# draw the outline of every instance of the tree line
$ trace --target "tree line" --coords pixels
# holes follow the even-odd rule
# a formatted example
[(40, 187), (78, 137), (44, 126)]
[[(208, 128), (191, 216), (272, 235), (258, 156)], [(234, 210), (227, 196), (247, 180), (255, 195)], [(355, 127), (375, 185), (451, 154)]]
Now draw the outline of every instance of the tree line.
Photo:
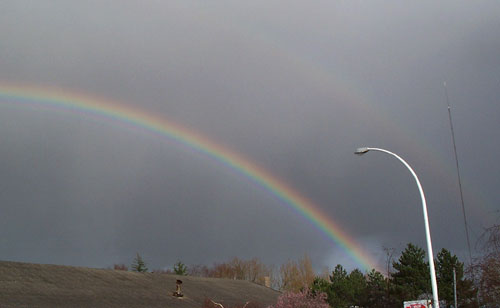
[[(365, 273), (357, 268), (349, 272), (339, 263), (330, 271), (325, 271), (320, 276), (315, 273), (310, 259), (307, 255), (296, 261), (290, 260), (278, 268), (266, 265), (257, 258), (246, 260), (235, 257), (229, 261), (215, 264), (211, 266), (201, 265), (187, 267), (179, 260), (172, 269), (157, 270), (154, 272), (207, 277), (247, 280), (258, 284), (267, 285), (284, 292), (281, 303), (275, 307), (296, 307), (285, 302), (288, 301), (317, 303), (323, 301), (331, 307), (339, 308), (362, 307), (395, 307), (400, 308), (405, 300), (432, 299), (429, 265), (425, 258), (426, 254), (424, 250), (410, 242), (400, 254), (398, 259), (393, 262), (389, 256), (387, 263), (387, 273), (382, 273), (374, 269)], [(500, 224), (487, 229), (482, 238), (481, 246), (483, 253), (470, 265), (466, 267), (457, 256), (444, 248), (439, 251), (435, 259), (435, 264), (439, 296), (440, 301), (444, 301), (444, 307), (452, 307), (454, 303), (454, 279), (456, 283), (457, 306), (465, 308), (488, 307), (500, 308)], [(147, 271), (146, 265), (138, 253), (131, 267), (133, 271)], [(128, 269), (123, 265), (115, 265), (115, 269)], [(388, 256), (392, 255), (388, 250)]]
[[(337, 265), (327, 279), (323, 278), (316, 278), (310, 288), (315, 292), (323, 292), (327, 294), (327, 300), (331, 307), (401, 307), (403, 301), (422, 299), (432, 299), (431, 284), (429, 272), (429, 264), (425, 260), (425, 251), (419, 247), (409, 243), (397, 261), (392, 262), (392, 270), (387, 277), (373, 269), (365, 274), (358, 269), (354, 269), (349, 274), (342, 265)], [(464, 264), (460, 261), (446, 249), (442, 249), (437, 255), (436, 262), (436, 272), (438, 283), (439, 299), (446, 302), (446, 308), (454, 304), (453, 269), (455, 269), (456, 274), (458, 301), (458, 307), (476, 307), (474, 282), (464, 276)]]

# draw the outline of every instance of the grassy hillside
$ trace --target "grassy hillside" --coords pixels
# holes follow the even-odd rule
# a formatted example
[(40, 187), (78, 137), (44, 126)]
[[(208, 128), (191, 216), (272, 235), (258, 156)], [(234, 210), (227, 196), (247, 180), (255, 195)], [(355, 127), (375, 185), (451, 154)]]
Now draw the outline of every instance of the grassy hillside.
[[(142, 273), (78, 267), (0, 261), (0, 307), (150, 307), (201, 307), (204, 300), (207, 297), (227, 305), (239, 304), (248, 301), (256, 302), (267, 305), (275, 302), (280, 292), (246, 281), (182, 276), (148, 273)], [(182, 291), (185, 296), (181, 299), (171, 296), (175, 288), (177, 279), (183, 280)]]

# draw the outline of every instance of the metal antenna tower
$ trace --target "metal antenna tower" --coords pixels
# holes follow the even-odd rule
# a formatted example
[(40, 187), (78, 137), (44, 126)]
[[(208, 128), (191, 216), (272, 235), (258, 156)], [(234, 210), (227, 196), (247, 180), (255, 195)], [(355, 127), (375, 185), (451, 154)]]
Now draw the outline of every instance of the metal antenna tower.
[(472, 266), (472, 257), (470, 241), (469, 230), (467, 222), (462, 186), (460, 172), (459, 162), (458, 158), (454, 131), (452, 119), (451, 110), (449, 99), (446, 81), (442, 84), (444, 85), (447, 105), (450, 126), (453, 145), (457, 174), (462, 210), (464, 221), (466, 237), (468, 250), (469, 254), (470, 263)]

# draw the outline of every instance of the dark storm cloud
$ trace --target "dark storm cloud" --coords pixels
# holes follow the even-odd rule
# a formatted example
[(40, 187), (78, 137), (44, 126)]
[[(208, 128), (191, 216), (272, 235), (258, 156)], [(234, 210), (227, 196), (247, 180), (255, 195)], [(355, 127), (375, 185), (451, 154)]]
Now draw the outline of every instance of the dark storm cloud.
[[(122, 102), (164, 116), (201, 133), (245, 155), (308, 197), (378, 258), (382, 258), (382, 246), (401, 248), (409, 241), (425, 246), (419, 194), (408, 172), (393, 159), (374, 152), (358, 158), (351, 154), (357, 146), (380, 146), (401, 154), (417, 170), (426, 191), (435, 249), (446, 247), (465, 258), (464, 226), (458, 196), (443, 84), (447, 80), (464, 180), (464, 192), (473, 238), (498, 217), (498, 167), (496, 163), (500, 78), (498, 19), (500, 7), (496, 2), (385, 2), (372, 1), (326, 2), (274, 1), (238, 3), (106, 1), (77, 3), (57, 2), (4, 1), (0, 7), (0, 80), (72, 89)], [(226, 167), (177, 144), (132, 129), (71, 114), (1, 104), (0, 116), (1, 168), (1, 259), (99, 266), (130, 262), (136, 251), (143, 252), (153, 267), (169, 266), (179, 259), (189, 264), (221, 261), (234, 256), (257, 257), (275, 265), (308, 252), (319, 267), (340, 262), (355, 266), (344, 253), (301, 217), (266, 191)]]

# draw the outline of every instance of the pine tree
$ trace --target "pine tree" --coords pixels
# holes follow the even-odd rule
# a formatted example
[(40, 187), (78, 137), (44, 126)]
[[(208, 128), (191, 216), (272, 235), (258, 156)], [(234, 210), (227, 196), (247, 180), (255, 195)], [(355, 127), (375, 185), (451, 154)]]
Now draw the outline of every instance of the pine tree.
[(338, 264), (334, 269), (330, 277), (331, 285), (328, 295), (328, 301), (331, 307), (349, 307), (349, 299), (350, 287), (348, 283), (348, 276), (347, 272), (342, 265)]
[(388, 307), (388, 304), (386, 288), (387, 285), (386, 280), (382, 274), (374, 269), (366, 275), (367, 283), (366, 307), (377, 308), (381, 308)]
[(175, 274), (178, 275), (187, 275), (187, 266), (180, 261), (179, 261), (175, 264), (173, 269)]
[(365, 306), (366, 301), (367, 297), (367, 283), (365, 275), (358, 269), (354, 269), (347, 277), (347, 284), (349, 288), (348, 299), (350, 306), (357, 306), (361, 307)]
[(450, 252), (443, 248), (437, 255), (436, 266), (436, 270), (439, 294), (439, 300), (445, 300), (449, 304), (453, 304), (454, 297), (453, 280), (453, 269), (455, 268), (456, 273), (458, 282), (463, 276), (463, 264), (459, 262), (457, 256), (452, 256)]
[(430, 294), (430, 279), (429, 266), (425, 259), (425, 254), (424, 250), (410, 243), (409, 243), (399, 259), (399, 262), (393, 262), (393, 266), (395, 271), (392, 275), (393, 283), (400, 301), (417, 299), (424, 294)]
[(458, 260), (457, 256), (452, 254), (447, 250), (443, 248), (437, 255), (436, 266), (439, 295), (439, 300), (445, 300), (448, 308), (449, 307), (454, 304), (453, 273), (453, 269), (455, 269), (456, 275), (458, 304), (463, 307), (470, 303), (475, 304), (474, 299), (475, 292), (472, 281), (468, 280), (464, 278), (464, 264)]
[(147, 272), (148, 270), (144, 261), (141, 256), (137, 253), (136, 257), (133, 262), (131, 266), (132, 270), (138, 272)]

